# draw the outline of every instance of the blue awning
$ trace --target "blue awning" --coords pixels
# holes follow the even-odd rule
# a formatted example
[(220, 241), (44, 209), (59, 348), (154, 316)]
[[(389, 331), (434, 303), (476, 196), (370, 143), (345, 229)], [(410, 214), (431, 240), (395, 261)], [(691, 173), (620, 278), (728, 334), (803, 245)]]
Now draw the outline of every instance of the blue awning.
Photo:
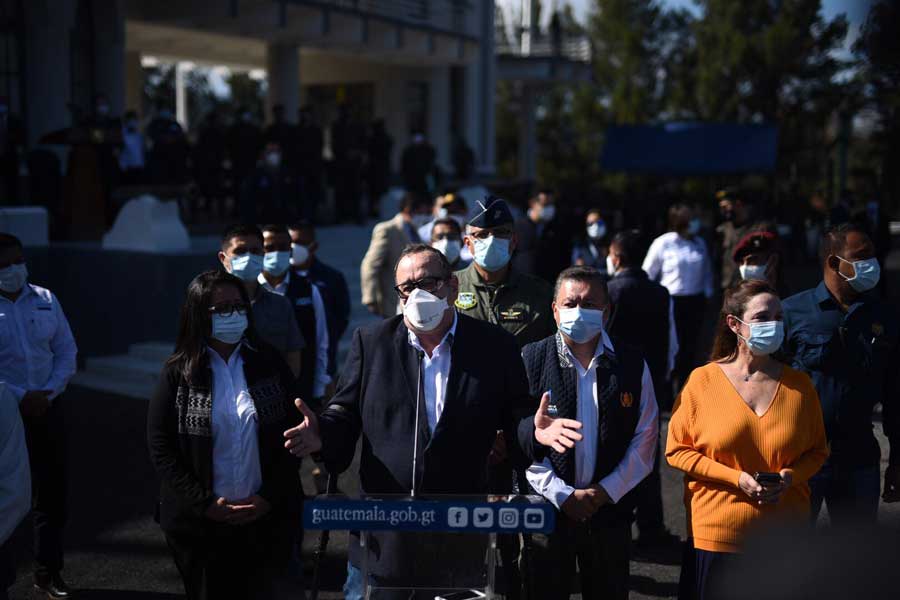
[(769, 124), (749, 125), (718, 123), (669, 123), (655, 126), (609, 126), (606, 131), (606, 141), (600, 157), (603, 170), (687, 176), (772, 172), (775, 168), (777, 148), (777, 127)]

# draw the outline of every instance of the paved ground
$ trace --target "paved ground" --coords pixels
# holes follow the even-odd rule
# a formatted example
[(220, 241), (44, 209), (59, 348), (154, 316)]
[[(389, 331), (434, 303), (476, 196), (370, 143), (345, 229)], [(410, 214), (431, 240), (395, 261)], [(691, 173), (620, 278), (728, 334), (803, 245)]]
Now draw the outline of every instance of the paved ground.
[[(169, 556), (163, 537), (151, 517), (158, 487), (147, 454), (145, 440), (146, 402), (72, 388), (63, 399), (69, 433), (67, 442), (70, 468), (70, 518), (67, 533), (67, 579), (82, 590), (78, 597), (87, 600), (167, 600), (181, 597), (181, 583)], [(366, 235), (361, 227), (331, 228), (322, 234), (323, 256), (347, 274), (355, 304), (359, 298), (358, 265), (365, 247)], [(674, 598), (677, 592), (678, 552), (651, 562), (632, 562), (632, 599)], [(323, 563), (323, 599), (339, 598), (345, 559), (346, 534), (336, 534)], [(681, 500), (681, 476), (667, 467), (663, 467), (663, 484), (667, 526), (674, 532), (684, 536), (684, 512)], [(22, 549), (18, 583), (12, 590), (12, 599), (21, 600), (32, 597), (28, 577), (28, 522), (17, 533), (17, 544)], [(900, 506), (883, 507), (882, 523), (900, 524)], [(799, 290), (814, 274), (799, 273), (791, 278)], [(900, 254), (895, 253), (891, 261), (893, 281), (898, 281), (897, 272), (900, 268)], [(341, 479), (341, 487), (349, 492), (356, 486), (351, 475)], [(354, 310), (354, 323), (368, 320), (361, 306)], [(877, 427), (882, 447), (886, 449), (886, 442)], [(308, 536), (308, 546), (315, 542), (314, 536)]]

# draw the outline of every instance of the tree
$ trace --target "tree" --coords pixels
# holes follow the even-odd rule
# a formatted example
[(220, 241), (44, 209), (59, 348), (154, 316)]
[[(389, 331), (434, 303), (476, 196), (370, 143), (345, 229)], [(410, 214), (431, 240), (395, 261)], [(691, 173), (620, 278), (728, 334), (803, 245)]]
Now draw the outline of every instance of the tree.
[(599, 93), (608, 107), (612, 122), (623, 124), (647, 122), (657, 116), (660, 97), (660, 81), (658, 75), (661, 66), (660, 45), (661, 11), (655, 3), (648, 0), (596, 0), (589, 22), (588, 30), (593, 44), (593, 56), (594, 74)]
[(877, 153), (881, 158), (882, 196), (896, 207), (900, 199), (900, 174), (896, 167), (900, 162), (900, 37), (897, 33), (900, 29), (900, 4), (895, 0), (883, 0), (872, 6), (853, 49), (856, 55), (861, 59), (858, 80), (864, 87), (865, 98), (879, 116), (878, 128), (873, 140)]

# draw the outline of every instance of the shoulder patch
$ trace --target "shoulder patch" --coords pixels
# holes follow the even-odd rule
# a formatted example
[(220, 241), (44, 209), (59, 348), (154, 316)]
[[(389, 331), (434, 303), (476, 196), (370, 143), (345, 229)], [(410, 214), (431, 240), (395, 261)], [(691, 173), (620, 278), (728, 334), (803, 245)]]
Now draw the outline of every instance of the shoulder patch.
[(475, 307), (477, 304), (477, 299), (474, 293), (470, 292), (460, 292), (456, 301), (455, 302), (455, 306), (460, 309), (464, 310), (468, 310)]

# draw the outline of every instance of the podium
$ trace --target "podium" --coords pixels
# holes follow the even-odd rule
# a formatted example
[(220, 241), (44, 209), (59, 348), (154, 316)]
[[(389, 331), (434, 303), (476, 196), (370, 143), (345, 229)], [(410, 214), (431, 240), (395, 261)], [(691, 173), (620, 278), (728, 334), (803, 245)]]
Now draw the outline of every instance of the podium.
[(555, 525), (555, 508), (539, 496), (437, 496), (419, 497), (389, 496), (358, 498), (325, 495), (304, 502), (304, 526), (305, 530), (352, 531), (351, 545), (356, 543), (354, 537), (358, 531), (358, 563), (364, 586), (364, 598), (374, 600), (467, 600), (479, 598), (498, 598), (496, 584), (497, 534), (551, 533)]

